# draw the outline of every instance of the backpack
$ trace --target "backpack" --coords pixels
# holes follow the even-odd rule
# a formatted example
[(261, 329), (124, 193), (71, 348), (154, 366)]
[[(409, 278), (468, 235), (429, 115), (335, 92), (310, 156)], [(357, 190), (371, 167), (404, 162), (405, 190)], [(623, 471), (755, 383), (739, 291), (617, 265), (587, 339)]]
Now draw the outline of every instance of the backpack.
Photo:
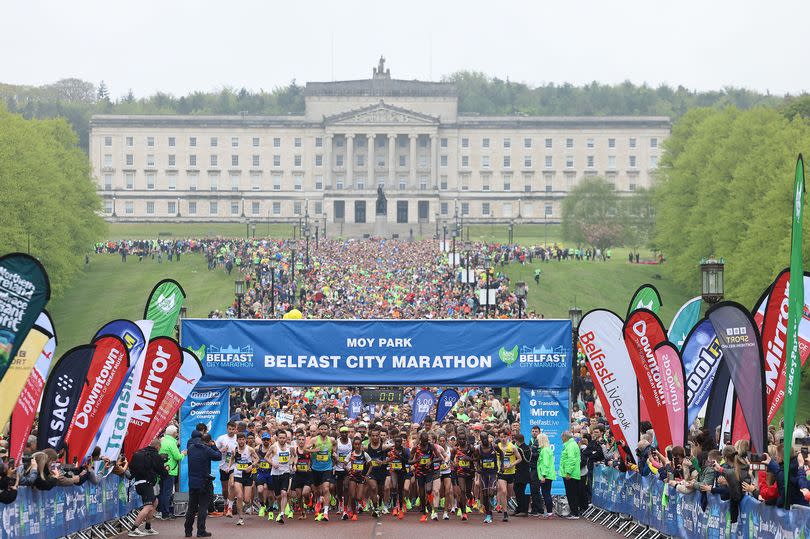
[(152, 467), (150, 463), (150, 458), (146, 448), (142, 448), (134, 453), (129, 465), (129, 470), (134, 478), (137, 480), (146, 480), (152, 482), (154, 478)]

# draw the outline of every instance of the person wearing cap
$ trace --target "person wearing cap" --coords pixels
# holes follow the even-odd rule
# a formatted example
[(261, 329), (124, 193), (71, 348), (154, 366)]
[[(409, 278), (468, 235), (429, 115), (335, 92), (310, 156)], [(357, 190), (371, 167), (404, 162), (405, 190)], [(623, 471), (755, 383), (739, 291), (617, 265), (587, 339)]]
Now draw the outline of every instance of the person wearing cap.
[[(272, 445), (271, 443), (272, 437), (269, 432), (263, 432), (261, 436), (261, 443), (256, 449), (259, 459), (258, 469), (255, 482), (257, 487), (260, 504), (258, 515), (260, 517), (265, 517), (268, 511), (272, 511), (272, 501), (273, 495), (271, 473), (271, 463), (270, 456)], [(272, 520), (272, 515), (269, 520)]]
[(160, 491), (158, 498), (158, 509), (161, 514), (160, 519), (175, 519), (171, 502), (174, 487), (178, 477), (179, 462), (184, 458), (187, 452), (184, 450), (180, 453), (178, 443), (178, 428), (174, 425), (170, 425), (165, 429), (165, 434), (161, 440), (159, 454), (163, 456), (166, 460), (166, 467), (169, 475), (161, 480)]

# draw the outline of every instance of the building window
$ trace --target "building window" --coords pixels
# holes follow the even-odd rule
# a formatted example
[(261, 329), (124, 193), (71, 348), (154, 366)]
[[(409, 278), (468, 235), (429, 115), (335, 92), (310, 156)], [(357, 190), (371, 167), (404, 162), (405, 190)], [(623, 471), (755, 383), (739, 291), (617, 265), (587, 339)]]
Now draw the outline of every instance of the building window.
[(461, 147), (465, 149), (468, 148), (469, 148), (469, 138), (465, 138), (467, 137), (461, 139)]
[(553, 157), (551, 156), (545, 156), (544, 161), (545, 168), (552, 168), (553, 166)]
[(460, 190), (465, 191), (469, 190), (470, 180), (470, 174), (462, 174), (460, 176), (459, 174), (460, 185)]
[(406, 156), (402, 155), (400, 155), (398, 160), (399, 164), (398, 166), (403, 169), (406, 165)]
[(612, 189), (615, 190), (616, 186), (616, 174), (614, 173), (610, 173), (606, 174), (606, 179)]
[(574, 142), (573, 138), (566, 138), (566, 148), (573, 148), (574, 146)]
[(260, 211), (260, 202), (256, 201), (252, 201), (251, 204), (251, 211), (254, 216), (259, 215)]
[(490, 156), (484, 155), (486, 156), (482, 156), (482, 160), (481, 165), (483, 168), (489, 168), (490, 166)]
[(365, 164), (365, 157), (363, 154), (360, 154), (356, 155), (356, 163), (358, 167), (363, 167)]
[(421, 190), (425, 190), (427, 189), (428, 179), (427, 181), (427, 176), (422, 175), (419, 179), (419, 189)]
[(487, 216), (491, 215), (490, 214), (490, 203), (488, 202), (483, 202), (482, 205), (482, 215)]
[(406, 188), (406, 179), (404, 176), (400, 176), (398, 182), (399, 191), (400, 190), (405, 190)]
[(315, 148), (322, 148), (323, 146), (323, 137), (315, 137)]
[(237, 137), (231, 137), (231, 146), (234, 148), (238, 148), (239, 146), (239, 138)]
[(217, 167), (218, 165), (218, 157), (216, 154), (212, 154), (211, 156), (210, 154), (210, 166), (213, 167)]
[(315, 215), (319, 215), (323, 213), (322, 209), (323, 207), (322, 202), (317, 200), (314, 204), (314, 211)]
[(521, 208), (519, 212), (519, 216), (521, 213), (523, 217), (531, 217), (533, 213), (533, 207), (531, 203), (524, 203)]
[(239, 156), (237, 155), (232, 155), (231, 162), (231, 166), (234, 167), (238, 167), (239, 165)]
[(545, 138), (545, 148), (550, 149), (551, 149), (553, 144), (552, 139), (553, 138)]
[(240, 215), (239, 214), (239, 202), (232, 201), (230, 204), (230, 212), (232, 216)]
[(525, 174), (523, 175), (524, 181), (524, 192), (531, 192), (533, 187), (532, 185), (533, 179), (533, 175), (529, 174)]
[[(383, 155), (379, 155), (378, 157), (377, 155), (377, 163), (376, 163), (378, 168), (384, 168), (385, 166), (385, 158)], [(380, 139), (383, 140), (385, 139)]]
[(177, 211), (177, 202), (175, 201), (171, 201), (167, 202), (167, 214), (170, 215), (176, 215)]
[(636, 168), (636, 156), (634, 155), (630, 155), (629, 158), (629, 167), (632, 168)]
[(175, 137), (171, 136), (169, 137), (168, 138), (168, 146), (171, 147), (175, 147), (176, 145), (176, 141)]
[(448, 156), (446, 155), (441, 155), (440, 158), (440, 166), (443, 167), (447, 167), (448, 165)]
[(302, 190), (303, 176), (299, 175), (295, 175), (294, 178), (294, 188), (297, 192)]
[(503, 148), (506, 149), (510, 149), (511, 147), (511, 138), (504, 138), (503, 141)]
[(342, 154), (338, 154), (335, 156), (336, 160), (336, 167), (343, 167), (344, 165), (344, 157)]
[(133, 147), (134, 145), (134, 139), (132, 136), (128, 136), (125, 138), (126, 146), (129, 147)]
[(302, 156), (299, 154), (298, 154), (294, 156), (294, 165), (297, 169), (298, 168), (302, 166)]
[(447, 176), (444, 176), (444, 175), (440, 177), (440, 189), (443, 190), (447, 190), (448, 188), (448, 181)]
[(511, 173), (503, 176), (503, 187), (504, 191), (510, 191), (511, 189), (511, 185), (512, 177)]
[(231, 183), (231, 190), (233, 191), (237, 191), (239, 190), (240, 176), (237, 174), (232, 174), (230, 175)]
[(319, 154), (315, 156), (315, 166), (318, 167), (322, 167), (323, 165), (323, 156)]
[(256, 168), (260, 167), (260, 155), (252, 155), (252, 167)]
[(146, 175), (147, 183), (147, 189), (150, 190), (154, 190), (155, 186), (155, 175), (153, 174), (148, 174)]
[(593, 138), (589, 138), (586, 140), (586, 144), (587, 148), (594, 148), (595, 144), (595, 143)]
[(545, 204), (544, 207), (544, 213), (547, 217), (548, 216), (552, 215), (552, 205), (550, 204)]
[(335, 141), (335, 146), (341, 148), (344, 146), (344, 138), (336, 138)]
[(594, 168), (595, 164), (595, 157), (592, 155), (588, 155), (586, 158), (586, 166), (589, 168)]
[(425, 137), (418, 137), (419, 145), (419, 147), (424, 148), (426, 148), (428, 144), (428, 139)]
[(614, 155), (610, 155), (608, 156), (607, 167), (609, 169), (615, 169), (616, 167), (616, 156)]
[(616, 147), (616, 139), (614, 138), (609, 138), (608, 141), (608, 148), (612, 149)]
[(574, 168), (574, 157), (570, 155), (567, 155), (565, 159), (565, 167), (568, 168)]
[(176, 190), (177, 186), (177, 174), (172, 173), (168, 175), (167, 180), (168, 178), (168, 189), (171, 190)]
[(503, 167), (506, 168), (510, 168), (511, 166), (511, 156), (507, 155), (504, 155), (503, 158)]
[(565, 182), (566, 190), (569, 191), (573, 188), (575, 179), (575, 175), (574, 173), (570, 173), (566, 172), (564, 178), (565, 176)]
[(133, 154), (126, 154), (125, 160), (126, 166), (133, 166), (134, 162), (134, 159)]
[(281, 146), (281, 139), (278, 137), (274, 137), (273, 140), (273, 147), (276, 148), (280, 148)]
[(155, 145), (155, 138), (152, 136), (148, 137), (147, 138), (147, 147), (154, 147)]
[(131, 201), (126, 201), (125, 204), (125, 213), (128, 214), (133, 214), (134, 212), (134, 203)]
[(258, 137), (253, 137), (252, 140), (252, 146), (255, 147), (259, 147), (260, 145), (260, 138)]
[(273, 167), (277, 168), (281, 167), (281, 157), (279, 154), (275, 154), (274, 156), (273, 154)]
[(447, 215), (448, 213), (448, 203), (446, 202), (441, 202), (440, 205), (440, 211), (441, 215)]
[(532, 148), (533, 143), (532, 138), (524, 138), (524, 148), (528, 149)]
[(397, 201), (396, 210), (396, 215), (397, 223), (403, 224), (408, 222), (408, 201)]
[(442, 138), (440, 138), (440, 147), (443, 148), (447, 148), (448, 146), (448, 138), (444, 137)]
[(658, 165), (658, 156), (650, 156), (649, 159), (649, 168), (652, 169), (656, 169)]
[(272, 209), (273, 215), (278, 216), (281, 214), (281, 203), (279, 202), (273, 202), (272, 205)]
[(423, 168), (427, 167), (427, 156), (423, 154), (422, 154), (418, 156), (418, 167)]
[(197, 202), (195, 201), (189, 201), (188, 204), (188, 211), (190, 215), (196, 215), (197, 213)]
[(154, 154), (148, 154), (147, 157), (147, 162), (146, 164), (148, 168), (154, 168), (155, 166), (155, 158)]
[(190, 174), (189, 176), (188, 174), (189, 186), (189, 190), (195, 191), (198, 187), (198, 175), (196, 174)]
[(259, 173), (251, 173), (251, 189), (254, 190), (260, 190), (261, 186), (261, 174)]
[(653, 137), (653, 138), (650, 139), (650, 148), (658, 148), (658, 138)]
[(197, 165), (197, 156), (192, 154), (193, 155), (189, 155), (189, 166), (192, 167), (196, 167)]
[(216, 137), (210, 137), (210, 147), (217, 147), (218, 145), (218, 138)]
[(551, 192), (553, 189), (553, 174), (551, 173), (546, 173), (542, 176), (544, 176), (545, 190), (547, 192)]
[(629, 138), (629, 148), (636, 148), (636, 138)]
[(104, 146), (107, 147), (111, 147), (112, 145), (112, 137), (110, 136), (105, 136), (104, 139)]
[(281, 175), (277, 174), (273, 174), (273, 190), (277, 190), (275, 191), (281, 190)]
[(469, 214), (469, 202), (462, 202), (461, 205), (461, 215), (464, 216), (468, 216)]
[(530, 156), (524, 156), (524, 168), (528, 168), (526, 169), (532, 168), (532, 157)]
[(146, 213), (149, 215), (153, 215), (155, 212), (155, 205), (154, 201), (147, 201), (146, 204)]
[(490, 139), (488, 138), (483, 138), (482, 141), (482, 147), (485, 148), (489, 148), (490, 146)]
[[(376, 144), (377, 148), (385, 148), (386, 144), (386, 138), (382, 137), (378, 137), (380, 138), (376, 138)], [(374, 136), (371, 137), (374, 138)]]
[(356, 188), (360, 190), (365, 189), (365, 178), (364, 176), (360, 176), (355, 178), (355, 182)]
[(512, 204), (510, 203), (503, 203), (502, 206), (502, 211), (503, 217), (512, 217)]
[(176, 166), (176, 156), (175, 154), (172, 154), (168, 155), (168, 166), (173, 168), (174, 167)]
[(112, 189), (112, 175), (110, 174), (105, 174), (104, 177), (104, 190), (108, 191)]
[(189, 146), (192, 147), (196, 147), (197, 145), (197, 137), (190, 137), (189, 140)]
[(294, 147), (297, 148), (301, 148), (302, 146), (302, 138), (300, 137), (295, 137), (294, 140)]
[(210, 174), (209, 177), (210, 190), (215, 192), (218, 188), (218, 174)]
[(636, 189), (636, 184), (634, 183), (629, 183), (628, 187), (629, 191), (635, 191)]
[(322, 190), (323, 188), (323, 176), (321, 175), (316, 175), (315, 178), (315, 189), (318, 190)]
[(344, 176), (340, 175), (342, 176), (337, 176), (335, 180), (336, 184), (336, 189), (339, 190), (343, 190), (344, 188)]
[(112, 154), (104, 154), (103, 159), (103, 166), (106, 167), (112, 167)]
[(481, 176), (482, 184), (482, 191), (490, 191), (490, 174), (486, 174)]

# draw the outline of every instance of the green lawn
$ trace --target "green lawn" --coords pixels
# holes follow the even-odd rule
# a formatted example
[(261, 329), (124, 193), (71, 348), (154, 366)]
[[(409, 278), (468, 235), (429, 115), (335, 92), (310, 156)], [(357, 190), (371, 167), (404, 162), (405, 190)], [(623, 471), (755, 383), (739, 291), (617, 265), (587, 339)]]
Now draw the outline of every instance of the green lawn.
[(139, 263), (136, 257), (128, 257), (126, 264), (116, 255), (92, 255), (89, 269), (78, 278), (63, 296), (50, 302), (48, 307), (53, 317), (58, 339), (58, 354), (62, 353), (74, 346), (86, 343), (103, 324), (117, 318), (142, 319), (147, 296), (159, 279), (170, 278), (177, 280), (185, 290), (187, 295), (186, 305), (189, 317), (205, 317), (211, 309), (225, 307), (233, 298), (234, 277), (228, 277), (223, 270), (207, 271), (205, 261), (200, 255), (180, 257), (182, 261), (169, 263), (165, 259), (161, 265), (155, 260), (147, 259)]
[[(245, 223), (115, 223), (109, 225), (109, 239), (154, 239), (159, 237), (168, 238), (174, 237), (179, 238), (224, 237), (245, 238), (249, 226)], [(293, 225), (263, 222), (257, 222), (255, 231), (256, 237), (291, 237), (293, 232)], [(249, 233), (253, 235), (253, 227), (251, 223)]]

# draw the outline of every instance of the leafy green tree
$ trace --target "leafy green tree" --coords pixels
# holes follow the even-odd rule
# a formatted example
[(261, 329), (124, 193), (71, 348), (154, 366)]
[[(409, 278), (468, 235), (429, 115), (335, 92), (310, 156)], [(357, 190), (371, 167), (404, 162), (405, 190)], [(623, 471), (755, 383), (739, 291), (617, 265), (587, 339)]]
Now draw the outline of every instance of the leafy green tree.
[(623, 226), (623, 232), (622, 243), (637, 252), (641, 247), (650, 246), (655, 221), (654, 190), (640, 187), (631, 195), (621, 199), (621, 207)]
[(604, 250), (621, 243), (624, 231), (620, 200), (612, 185), (602, 178), (596, 177), (587, 177), (572, 189), (563, 201), (562, 210), (562, 230), (564, 238), (579, 245), (583, 244)]
[(27, 251), (30, 241), (30, 253), (42, 261), (49, 273), (54, 294), (59, 295), (83, 265), (83, 257), (93, 242), (103, 239), (106, 232), (106, 224), (100, 216), (101, 206), (86, 154), (79, 148), (75, 134), (64, 119), (40, 120), (26, 120), (21, 115), (9, 113), (0, 105), (0, 226), (0, 252)]

